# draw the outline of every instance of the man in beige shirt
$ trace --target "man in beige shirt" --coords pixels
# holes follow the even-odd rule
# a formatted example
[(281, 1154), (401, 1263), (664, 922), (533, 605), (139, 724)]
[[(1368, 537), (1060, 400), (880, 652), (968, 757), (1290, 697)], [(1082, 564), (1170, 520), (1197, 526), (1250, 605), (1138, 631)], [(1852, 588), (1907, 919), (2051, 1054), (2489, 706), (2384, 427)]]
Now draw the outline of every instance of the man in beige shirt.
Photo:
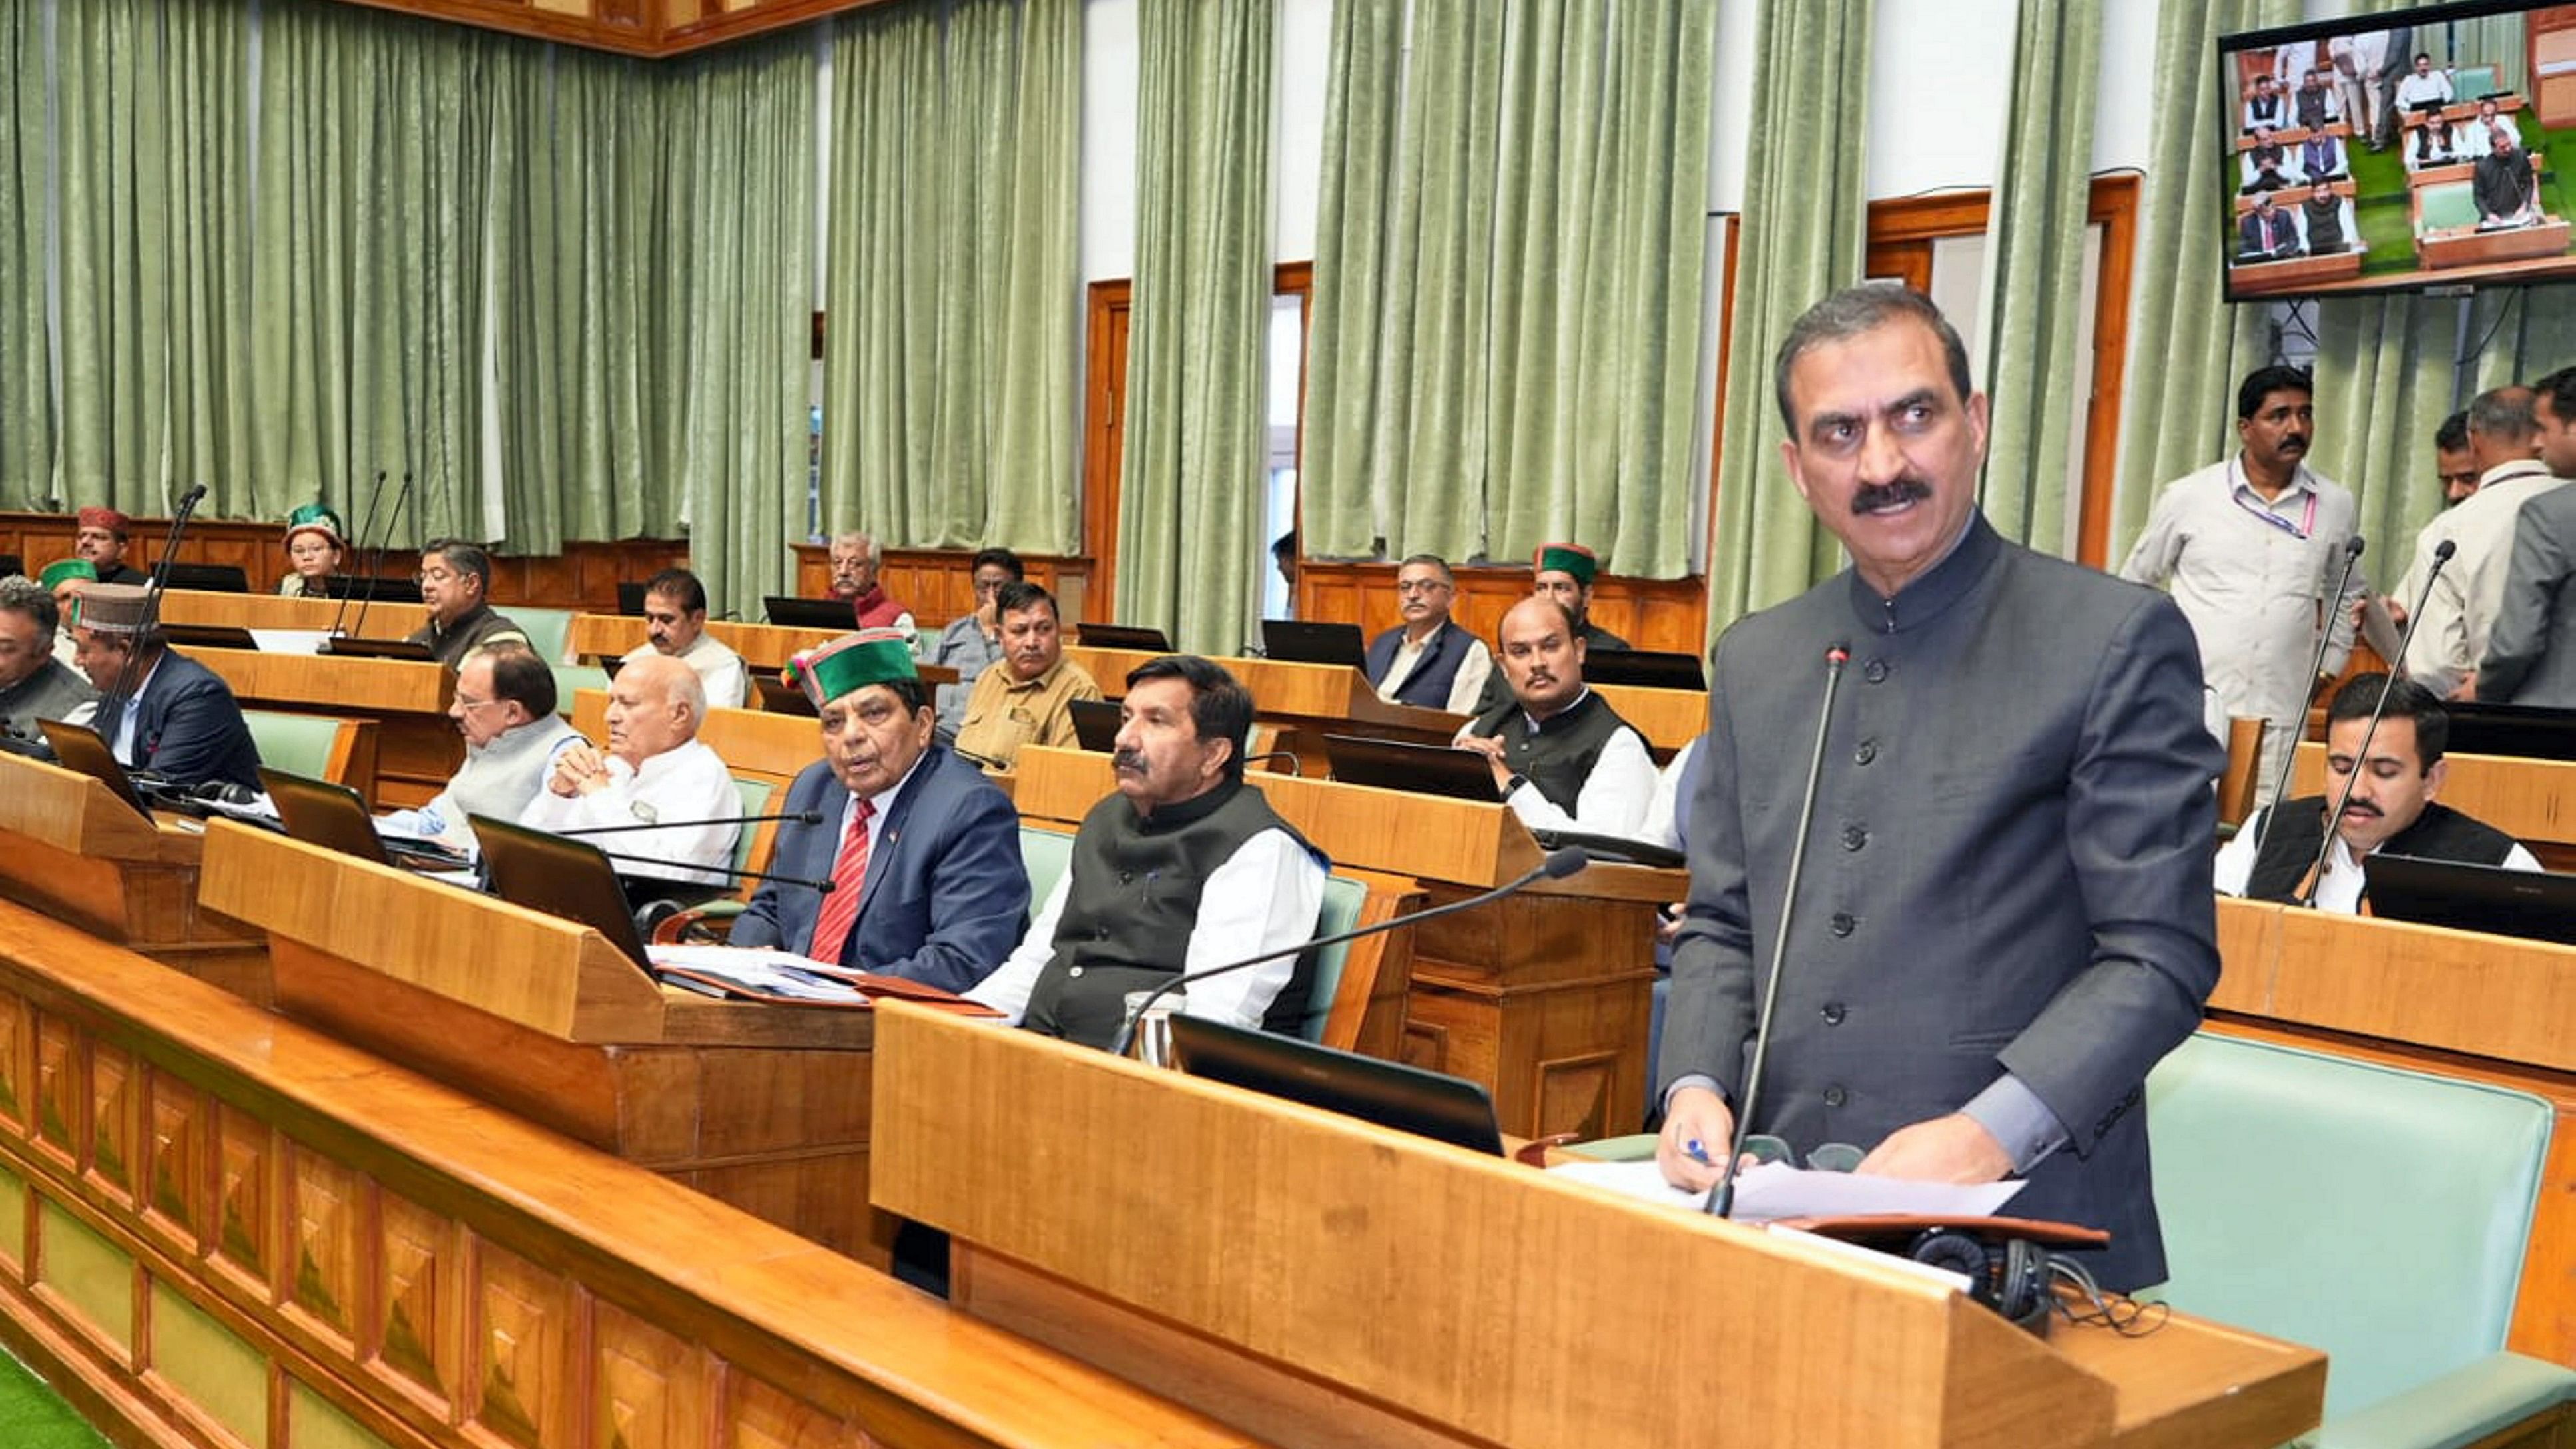
[(977, 678), (953, 749), (959, 756), (992, 772), (1011, 768), (1024, 745), (1063, 746), (1076, 742), (1069, 704), (1076, 700), (1097, 701), (1105, 696), (1095, 681), (1080, 666), (1064, 660), (1056, 604), (1044, 588), (1028, 582), (1004, 584), (994, 599), (1005, 656), (998, 666), (986, 668)]
[[(2469, 445), (2480, 474), (2478, 491), (2458, 506), (2436, 516), (2421, 533), (2412, 567), (2400, 584), (2392, 612), (2400, 618), (2421, 599), (2424, 615), (2405, 654), (2404, 673), (2442, 698), (2475, 698), (2475, 674), (2502, 606), (2516, 522), (2525, 502), (2563, 486), (2540, 459), (2540, 429), (2531, 388), (2515, 385), (2480, 393), (2468, 410)], [(2434, 554), (2445, 539), (2455, 544), (2455, 555), (2437, 575), (2431, 571)]]

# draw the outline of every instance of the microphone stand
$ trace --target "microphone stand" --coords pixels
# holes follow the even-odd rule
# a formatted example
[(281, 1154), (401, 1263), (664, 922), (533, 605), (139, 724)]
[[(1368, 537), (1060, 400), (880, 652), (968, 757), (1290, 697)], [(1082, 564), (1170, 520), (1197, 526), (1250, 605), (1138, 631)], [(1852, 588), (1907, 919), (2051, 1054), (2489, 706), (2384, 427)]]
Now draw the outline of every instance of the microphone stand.
[[(365, 507), (361, 512), (358, 533), (352, 544), (353, 561), (364, 567), (364, 543), (372, 527), (375, 505), (380, 501), (382, 488), (386, 481), (386, 470), (379, 469)], [(326, 639), (342, 637), (342, 626), (353, 590), (344, 590), (341, 594), (330, 626), (326, 632)]]
[(2440, 573), (2456, 550), (2455, 541), (2446, 539), (2439, 544), (2400, 643), (2399, 661), (2392, 661), (2358, 749), (2353, 770), (2328, 813), (2317, 854), (2311, 864), (2304, 887), (2295, 896), (2292, 904), (2313, 909), (2322, 880), (2322, 872), (2337, 837), (2337, 826), (2368, 759), (2370, 746), (2389, 702), (2422, 617), (2430, 593)]
[[(121, 710), (134, 683), (136, 669), (158, 622), (161, 595), (178, 547), (197, 507), (207, 492), (206, 486), (200, 483), (183, 495), (174, 514), (161, 556), (154, 566), (147, 585), (143, 617), (116, 677), (114, 687), (106, 697), (116, 699)], [(116, 731), (113, 727), (106, 733), (112, 749)]]
[[(2255, 855), (2259, 858), (2263, 845), (2277, 821), (2277, 807), (2285, 800), (2295, 761), (2295, 748), (2304, 725), (2303, 709), (2298, 722), (2289, 726), (2290, 734), (2274, 783), (2275, 787), (2255, 838)], [(2334, 601), (2332, 607), (2340, 607), (2354, 567), (2365, 546), (2364, 538), (2355, 534), (2344, 546), (2342, 568), (2337, 583), (2328, 597)], [(2307, 679), (2314, 681), (2322, 670), (2322, 661), (2331, 639), (2333, 625), (2330, 619), (2317, 638)], [(2266, 720), (2264, 727), (2267, 738), (2271, 723)], [(2390, 661), (2392, 671), (2398, 667), (2397, 661)]]
[[(832, 880), (795, 877), (777, 873), (714, 865), (680, 864), (661, 857), (601, 851), (600, 855), (609, 860), (640, 864), (652, 864), (720, 874), (735, 879), (774, 881), (787, 885), (802, 886), (826, 895), (835, 888)], [(651, 877), (657, 882), (665, 881), (674, 886), (704, 885), (704, 882), (683, 881), (673, 877)]]
[[(356, 621), (351, 625), (351, 633), (362, 639), (365, 619), (375, 595), (385, 549), (385, 536), (379, 536), (372, 559), (367, 563), (367, 576)], [(395, 518), (399, 517), (404, 500), (409, 496), (412, 488), (412, 475), (407, 469), (393, 506), (389, 513), (385, 533), (389, 535)]]
[(1826, 650), (1827, 675), (1817, 731), (1782, 898), (1782, 905), (1760, 1015), (1755, 1032), (1753, 1057), (1745, 1081), (1744, 1098), (1719, 1176), (1703, 1207), (1709, 1215), (1722, 1218), (1730, 1214), (1738, 1164), (1750, 1128), (1779, 995), (1779, 988), (1802, 874), (1806, 847), (1820, 786), (1832, 708), (1850, 650), (1838, 642)]
[(576, 837), (625, 832), (710, 826), (726, 824), (752, 824), (775, 821), (820, 825), (825, 817), (818, 809), (797, 812), (620, 825), (556, 830), (549, 833), (569, 837)]
[(1113, 1055), (1124, 1056), (1131, 1050), (1139, 1022), (1155, 1003), (1176, 989), (1283, 957), (1421, 923), (1483, 905), (1519, 891), (1543, 878), (1566, 878), (1591, 864), (1589, 855), (1580, 848), (1568, 847), (1551, 852), (1540, 864), (1510, 882), (1480, 894), (1425, 911), (1364, 925), (1347, 931), (1303, 941), (1201, 971), (1175, 974), (1128, 1008), (1108, 1048)]

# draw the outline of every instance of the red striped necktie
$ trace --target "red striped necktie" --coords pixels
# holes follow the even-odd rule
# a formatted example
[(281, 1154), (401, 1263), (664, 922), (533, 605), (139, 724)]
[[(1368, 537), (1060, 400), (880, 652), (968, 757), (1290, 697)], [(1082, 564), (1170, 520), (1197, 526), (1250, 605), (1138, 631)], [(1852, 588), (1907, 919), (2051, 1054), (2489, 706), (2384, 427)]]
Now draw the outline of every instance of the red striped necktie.
[(847, 827), (831, 874), (833, 889), (826, 895), (819, 912), (808, 956), (827, 963), (839, 963), (856, 919), (868, 866), (872, 834), (867, 825), (875, 812), (873, 804), (865, 799), (852, 799)]

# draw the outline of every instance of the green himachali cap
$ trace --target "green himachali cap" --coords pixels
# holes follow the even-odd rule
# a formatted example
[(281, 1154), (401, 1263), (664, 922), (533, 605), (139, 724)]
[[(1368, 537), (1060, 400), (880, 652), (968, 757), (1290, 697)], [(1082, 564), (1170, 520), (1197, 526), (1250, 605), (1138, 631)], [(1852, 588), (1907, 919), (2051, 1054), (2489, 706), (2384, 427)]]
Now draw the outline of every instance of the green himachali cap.
[(863, 687), (892, 680), (918, 678), (906, 632), (888, 628), (876, 628), (848, 635), (792, 657), (782, 671), (782, 681), (802, 689), (819, 710), (830, 701)]

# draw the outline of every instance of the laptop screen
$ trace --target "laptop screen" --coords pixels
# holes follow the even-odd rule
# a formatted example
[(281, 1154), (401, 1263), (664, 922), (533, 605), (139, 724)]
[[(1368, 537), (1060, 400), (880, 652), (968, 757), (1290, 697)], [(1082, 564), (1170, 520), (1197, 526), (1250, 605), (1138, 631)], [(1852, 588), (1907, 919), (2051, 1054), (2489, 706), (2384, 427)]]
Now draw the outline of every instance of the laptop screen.
[(1265, 656), (1279, 661), (1365, 667), (1366, 645), (1359, 627), (1345, 623), (1266, 619), (1261, 621)]
[(468, 821), (481, 847), (492, 893), (513, 904), (591, 927), (642, 969), (648, 960), (630, 905), (609, 860), (598, 847), (582, 841), (483, 816), (469, 814)]
[(1338, 782), (1492, 803), (1500, 799), (1487, 758), (1479, 753), (1442, 745), (1427, 745), (1347, 735), (1325, 735), (1324, 741), (1333, 779)]
[(148, 819), (151, 814), (122, 767), (117, 763), (107, 742), (94, 729), (52, 720), (41, 720), (38, 725), (61, 767), (96, 778), (124, 803)]
[(857, 627), (853, 607), (848, 601), (836, 599), (813, 599), (783, 596), (765, 596), (763, 602), (766, 621), (773, 625), (794, 627), (851, 630)]
[(2364, 859), (2366, 897), (2373, 915), (2383, 918), (2566, 944), (2576, 944), (2576, 877), (2464, 863), (2375, 854)]
[(365, 805), (355, 790), (329, 782), (315, 780), (262, 767), (258, 773), (290, 838), (382, 865), (391, 864)]
[(1476, 1082), (1308, 1043), (1298, 1039), (1175, 1014), (1170, 1023), (1177, 1058), (1186, 1073), (1288, 1100), (1492, 1155), (1503, 1155), (1504, 1147), (1490, 1093)]

